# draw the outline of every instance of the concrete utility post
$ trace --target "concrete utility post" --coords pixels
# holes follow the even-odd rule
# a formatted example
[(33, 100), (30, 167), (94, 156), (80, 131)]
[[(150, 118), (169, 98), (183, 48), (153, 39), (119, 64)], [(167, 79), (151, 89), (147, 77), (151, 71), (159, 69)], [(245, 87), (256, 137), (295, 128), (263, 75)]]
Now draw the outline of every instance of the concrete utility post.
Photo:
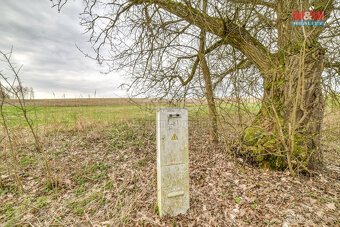
[(160, 109), (157, 113), (157, 184), (158, 204), (160, 215), (161, 217), (165, 215), (175, 216), (179, 214), (184, 214), (189, 208), (189, 163), (188, 140), (188, 111), (185, 109)]

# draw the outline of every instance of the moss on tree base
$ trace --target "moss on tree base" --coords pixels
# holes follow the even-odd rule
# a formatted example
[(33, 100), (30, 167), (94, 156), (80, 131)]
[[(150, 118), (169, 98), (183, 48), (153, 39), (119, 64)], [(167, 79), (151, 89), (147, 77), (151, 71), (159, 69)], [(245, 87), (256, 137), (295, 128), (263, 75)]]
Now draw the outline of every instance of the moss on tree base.
[[(263, 128), (257, 127), (249, 127), (244, 130), (244, 133), (242, 138), (243, 146), (242, 144), (241, 154), (245, 155), (251, 159), (251, 161), (260, 167), (265, 168), (269, 168), (275, 170), (284, 170), (288, 168), (287, 153), (288, 151), (284, 147), (277, 131), (270, 131)], [(304, 137), (300, 134), (296, 134), (294, 137), (294, 145), (293, 152), (291, 152), (291, 156), (292, 164), (295, 168), (301, 165), (307, 166), (307, 165), (312, 154), (310, 151), (308, 154), (308, 149)], [(285, 137), (286, 143), (288, 139), (288, 133)]]

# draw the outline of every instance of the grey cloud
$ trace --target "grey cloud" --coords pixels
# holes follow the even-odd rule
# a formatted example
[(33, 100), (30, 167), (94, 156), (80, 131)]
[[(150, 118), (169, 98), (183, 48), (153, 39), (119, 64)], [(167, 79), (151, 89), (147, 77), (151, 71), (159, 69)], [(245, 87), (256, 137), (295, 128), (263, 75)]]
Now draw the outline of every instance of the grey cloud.
[(99, 73), (102, 69), (92, 60), (84, 57), (75, 46), (77, 45), (86, 52), (91, 53), (91, 46), (87, 41), (89, 37), (83, 34), (83, 29), (79, 24), (79, 20), (78, 16), (82, 9), (81, 1), (70, 1), (60, 14), (56, 9), (51, 7), (51, 3), (47, 0), (32, 0), (28, 1), (22, 0), (1, 0), (0, 7), (0, 49), (7, 52), (13, 44), (14, 50), (14, 59), (19, 64), (24, 65), (21, 75), (26, 86), (32, 86), (35, 90), (38, 98), (53, 98), (52, 91), (57, 95), (65, 94), (70, 97), (83, 96), (91, 94), (96, 90), (97, 94), (101, 94), (106, 97), (115, 97), (115, 93), (124, 96), (124, 92), (116, 88), (124, 81), (119, 73), (107, 75), (103, 75)]

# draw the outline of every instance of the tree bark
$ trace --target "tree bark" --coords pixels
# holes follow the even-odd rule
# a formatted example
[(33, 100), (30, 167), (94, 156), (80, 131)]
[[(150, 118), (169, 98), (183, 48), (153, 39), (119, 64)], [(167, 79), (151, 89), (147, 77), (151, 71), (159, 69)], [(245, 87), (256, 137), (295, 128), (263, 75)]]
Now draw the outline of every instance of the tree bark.
[(314, 47), (307, 50), (300, 55), (287, 57), (286, 62), (287, 67), (291, 70), (291, 73), (285, 75), (286, 82), (284, 92), (285, 96), (284, 109), (284, 116), (285, 127), (290, 129), (289, 136), (290, 134), (288, 146), (291, 151), (303, 163), (297, 163), (297, 165), (303, 164), (309, 169), (315, 169), (321, 166), (322, 161), (321, 142), (321, 129), (324, 113), (325, 102), (322, 94), (321, 77), (323, 71), (324, 53), (321, 47)]
[(251, 151), (250, 155), (260, 166), (269, 167), (276, 169), (282, 169), (289, 167), (294, 172), (293, 168), (298, 171), (318, 168), (322, 162), (321, 143), (321, 126), (323, 118), (324, 104), (321, 88), (321, 76), (323, 69), (323, 61), (324, 55), (323, 50), (319, 48), (307, 51), (305, 56), (297, 55), (289, 56), (285, 58), (285, 69), (286, 73), (267, 76), (264, 80), (264, 95), (261, 109), (252, 125), (245, 130), (243, 140), (247, 146)]
[(200, 63), (205, 83), (206, 97), (208, 105), (209, 111), (209, 131), (210, 141), (213, 145), (218, 143), (218, 129), (217, 116), (217, 112), (214, 98), (214, 94), (212, 84), (209, 68), (205, 59), (204, 54), (200, 53)]
[[(307, 171), (319, 168), (322, 163), (321, 140), (321, 127), (323, 119), (325, 103), (323, 98), (321, 85), (322, 77), (321, 77), (324, 67), (324, 50), (317, 41), (318, 28), (308, 27), (304, 28), (298, 27), (293, 27), (291, 20), (287, 19), (287, 15), (279, 13), (278, 38), (279, 51), (273, 56), (273, 68), (264, 73), (264, 93), (262, 102), (262, 106), (251, 126), (246, 129), (242, 138), (246, 146), (245, 153), (248, 151), (253, 161), (257, 163), (261, 166), (277, 169), (284, 169), (288, 167), (292, 173), (302, 171)], [(291, 9), (299, 9), (297, 3), (292, 1), (283, 1), (278, 6), (278, 11), (287, 12)]]
[[(212, 83), (212, 81), (209, 68), (205, 57), (205, 51), (206, 33), (205, 29), (201, 29), (200, 40), (199, 54), (198, 55), (205, 83), (206, 97), (208, 105), (209, 111), (209, 131), (210, 141), (213, 145), (218, 143), (218, 135), (217, 116), (217, 112), (214, 97), (214, 91)], [(205, 14), (207, 7), (207, 0), (203, 0), (203, 11)]]

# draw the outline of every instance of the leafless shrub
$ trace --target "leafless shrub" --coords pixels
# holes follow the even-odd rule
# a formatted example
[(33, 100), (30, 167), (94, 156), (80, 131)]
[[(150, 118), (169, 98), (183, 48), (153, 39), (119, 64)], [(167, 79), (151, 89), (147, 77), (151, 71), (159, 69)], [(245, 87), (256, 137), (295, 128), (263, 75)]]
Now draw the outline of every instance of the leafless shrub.
[[(28, 109), (25, 98), (26, 92), (23, 86), (19, 76), (20, 71), (21, 67), (18, 68), (13, 64), (11, 59), (12, 55), (12, 50), (8, 53), (0, 52), (2, 58), (1, 61), (8, 67), (4, 71), (0, 72), (1, 88), (4, 92), (0, 93), (6, 93), (18, 100), (17, 103), (8, 102), (6, 103), (12, 105), (22, 118), (27, 125), (31, 134), (34, 139), (34, 144), (36, 151), (42, 155), (44, 162), (44, 166), (47, 176), (47, 180), (51, 186), (56, 186), (56, 180), (49, 165), (48, 160), (46, 154), (44, 150), (38, 134), (37, 127), (34, 127), (34, 121), (30, 118)], [(18, 166), (18, 162), (16, 156), (15, 149), (13, 145), (13, 139), (11, 136), (10, 127), (7, 122), (6, 115), (4, 109), (4, 105), (7, 101), (4, 95), (2, 99), (1, 98), (0, 112), (2, 119), (2, 124), (4, 128), (10, 148), (11, 153), (13, 158), (13, 165), (16, 178), (19, 183), (21, 190), (23, 187), (16, 173)]]

